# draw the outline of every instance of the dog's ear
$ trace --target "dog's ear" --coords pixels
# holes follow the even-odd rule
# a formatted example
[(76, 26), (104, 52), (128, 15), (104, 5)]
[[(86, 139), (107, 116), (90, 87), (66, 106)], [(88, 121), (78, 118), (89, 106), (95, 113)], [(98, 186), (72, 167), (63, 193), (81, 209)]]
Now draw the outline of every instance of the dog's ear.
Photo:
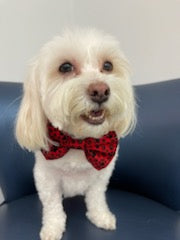
[(46, 125), (47, 121), (42, 108), (40, 98), (39, 84), (40, 82), (40, 75), (38, 69), (38, 59), (37, 59), (31, 63), (29, 73), (27, 78), (24, 84), (24, 92), (23, 97), (17, 117), (16, 124), (16, 130), (15, 134), (18, 142), (22, 147), (32, 151), (38, 150), (42, 148), (45, 149), (47, 148), (47, 134)]
[(124, 113), (122, 118), (121, 121), (117, 121), (117, 129), (119, 129), (120, 135), (123, 137), (127, 136), (128, 134), (133, 132), (136, 126), (137, 121), (136, 108), (137, 110), (136, 98), (132, 84), (130, 79), (131, 75), (131, 68), (129, 64), (129, 63), (124, 55), (123, 55), (119, 57), (118, 61), (119, 61), (117, 65), (118, 65), (117, 75), (118, 77), (123, 79), (123, 84), (122, 89), (124, 88), (123, 92), (122, 93), (124, 99), (122, 107), (124, 109)]
[(130, 96), (132, 97), (131, 102), (128, 107), (128, 109), (125, 114), (122, 120), (120, 121), (119, 122), (119, 126), (118, 128), (120, 129), (120, 133), (122, 134), (119, 134), (123, 137), (127, 136), (128, 134), (133, 132), (136, 126), (137, 121), (136, 114), (136, 103), (134, 97), (135, 96)]

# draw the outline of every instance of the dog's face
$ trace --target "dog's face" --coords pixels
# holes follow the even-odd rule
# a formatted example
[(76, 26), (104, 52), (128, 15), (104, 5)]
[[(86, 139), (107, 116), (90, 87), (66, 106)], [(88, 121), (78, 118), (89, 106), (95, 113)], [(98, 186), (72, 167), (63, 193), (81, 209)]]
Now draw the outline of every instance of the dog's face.
[[(54, 38), (51, 42), (47, 43), (41, 50), (39, 55), (32, 64), (29, 77), (25, 83), (24, 92), (24, 96), (17, 121), (17, 137), (21, 145), (26, 147), (32, 150), (45, 147), (47, 143), (46, 128), (47, 121), (50, 121), (53, 125), (77, 138), (93, 137), (97, 138), (114, 129), (119, 136), (124, 135), (133, 127), (135, 120), (135, 104), (132, 87), (129, 80), (128, 65), (126, 60), (119, 48), (118, 42), (113, 38), (95, 30), (77, 30), (75, 31), (66, 31), (62, 36)], [(23, 129), (24, 127), (24, 138), (21, 137)]]

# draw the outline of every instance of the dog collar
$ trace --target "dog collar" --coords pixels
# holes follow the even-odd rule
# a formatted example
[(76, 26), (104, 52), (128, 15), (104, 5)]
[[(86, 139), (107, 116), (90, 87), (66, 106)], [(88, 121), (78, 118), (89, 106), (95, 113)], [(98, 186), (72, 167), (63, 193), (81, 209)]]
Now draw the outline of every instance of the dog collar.
[(46, 159), (47, 160), (53, 160), (58, 159), (62, 157), (71, 149), (79, 149), (83, 150), (85, 154), (87, 159), (92, 165), (95, 169), (100, 170), (108, 166), (109, 162), (110, 163), (114, 156), (117, 148), (118, 142), (117, 136), (115, 132), (111, 131), (102, 137), (98, 139), (90, 137), (80, 140), (82, 139), (75, 139), (70, 136), (67, 134), (61, 131), (57, 128), (53, 127), (51, 123), (48, 123), (47, 127), (48, 129), (49, 138), (53, 141), (58, 143), (59, 145), (60, 146), (56, 146), (52, 144), (49, 144), (49, 151), (41, 150), (41, 151)]

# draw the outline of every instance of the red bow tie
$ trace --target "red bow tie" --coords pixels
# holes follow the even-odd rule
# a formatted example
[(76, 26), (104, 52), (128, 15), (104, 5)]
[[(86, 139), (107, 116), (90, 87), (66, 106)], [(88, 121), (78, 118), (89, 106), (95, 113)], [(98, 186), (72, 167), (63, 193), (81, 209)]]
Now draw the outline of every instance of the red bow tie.
[(68, 135), (55, 128), (49, 123), (48, 126), (48, 130), (49, 136), (51, 140), (59, 143), (59, 146), (52, 145), (48, 146), (50, 147), (49, 151), (41, 150), (46, 159), (49, 160), (57, 159), (62, 157), (68, 152), (70, 148), (76, 149), (80, 149), (84, 150), (87, 160), (98, 170), (100, 170), (104, 168), (110, 163), (112, 159), (115, 154), (118, 142), (118, 140), (115, 132), (114, 131), (110, 131), (110, 132), (99, 139), (95, 139), (90, 137), (87, 138), (82, 140), (74, 139)]

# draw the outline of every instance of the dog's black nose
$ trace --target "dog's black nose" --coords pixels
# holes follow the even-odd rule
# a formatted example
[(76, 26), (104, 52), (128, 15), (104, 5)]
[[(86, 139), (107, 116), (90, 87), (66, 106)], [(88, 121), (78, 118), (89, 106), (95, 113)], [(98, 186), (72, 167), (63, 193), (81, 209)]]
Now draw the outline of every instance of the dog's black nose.
[(110, 90), (109, 86), (105, 83), (101, 82), (97, 82), (95, 83), (91, 83), (88, 88), (87, 90), (88, 94), (93, 102), (95, 102), (99, 104), (103, 103), (103, 102), (107, 101), (110, 95)]

